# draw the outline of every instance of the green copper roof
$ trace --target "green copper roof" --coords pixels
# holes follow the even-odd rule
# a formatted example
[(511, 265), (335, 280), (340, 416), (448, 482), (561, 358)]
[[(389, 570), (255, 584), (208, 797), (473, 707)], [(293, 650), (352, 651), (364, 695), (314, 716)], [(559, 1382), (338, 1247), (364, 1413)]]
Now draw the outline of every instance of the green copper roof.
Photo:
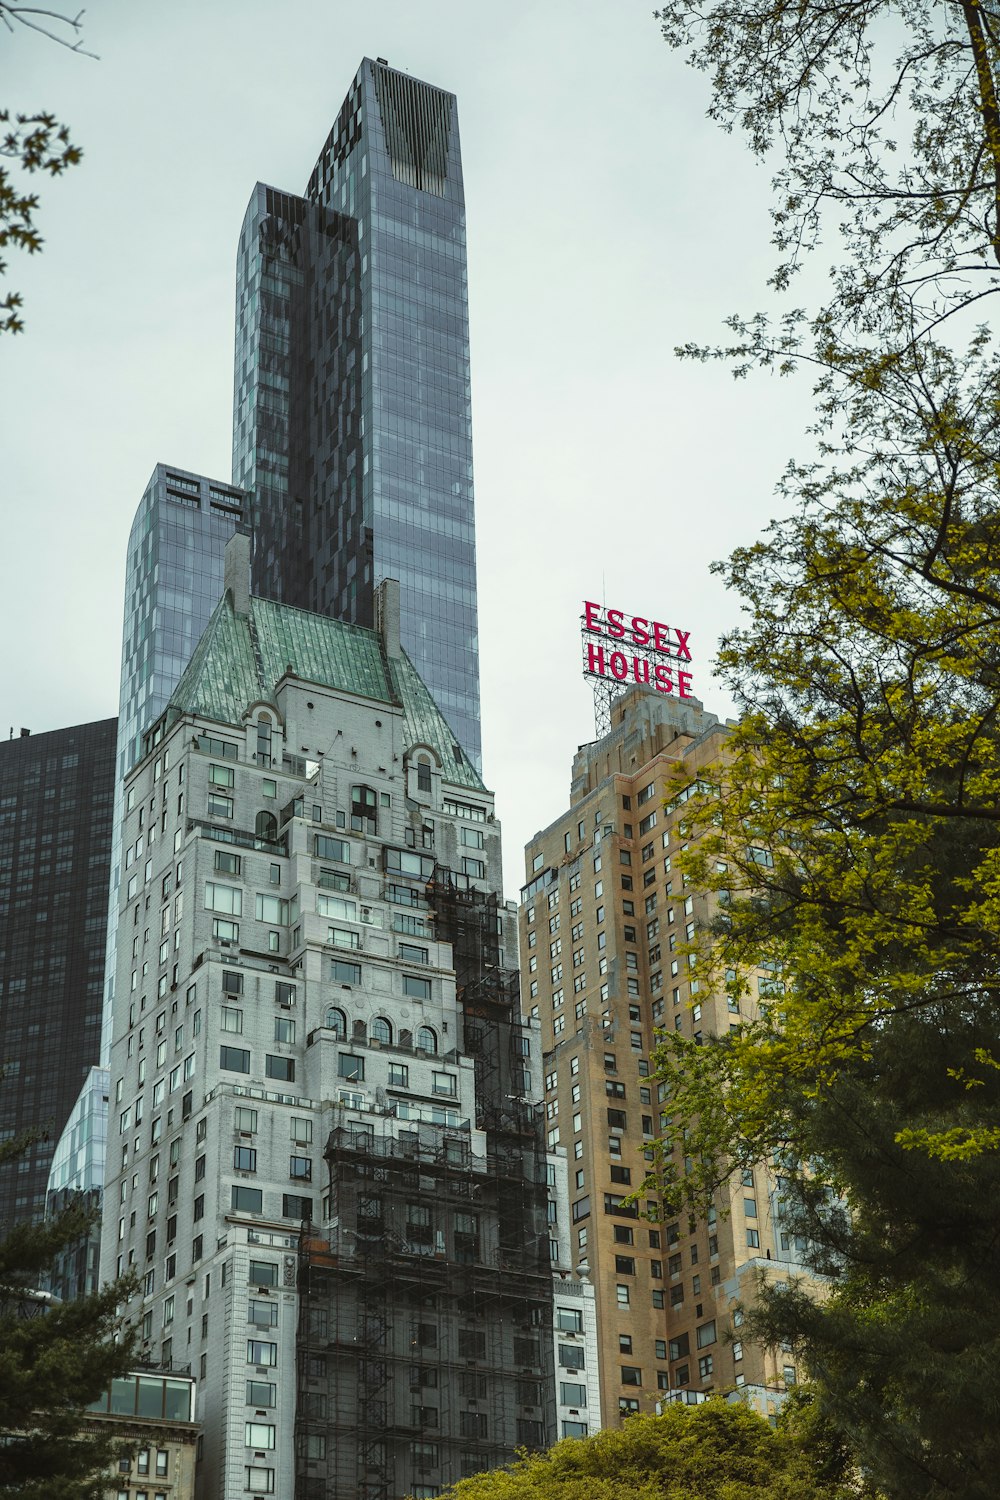
[(379, 635), (373, 630), (303, 611), (274, 601), (251, 597), (249, 616), (236, 616), (228, 593), (218, 605), (174, 693), (169, 707), (181, 713), (196, 713), (225, 724), (237, 724), (252, 702), (273, 701), (275, 686), (287, 671), (308, 682), (403, 707), (408, 744), (425, 743), (438, 752), (447, 781), (483, 791), (481, 778), (460, 750), (456, 759), (456, 738), (406, 654), (390, 662), (385, 656)]

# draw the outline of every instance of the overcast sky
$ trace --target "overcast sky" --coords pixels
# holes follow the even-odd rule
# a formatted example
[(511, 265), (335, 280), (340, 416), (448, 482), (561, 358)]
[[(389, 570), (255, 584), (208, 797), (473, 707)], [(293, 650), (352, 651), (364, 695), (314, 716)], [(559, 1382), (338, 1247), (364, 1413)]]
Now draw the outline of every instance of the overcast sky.
[(155, 462), (230, 479), (235, 248), (246, 203), (256, 179), (300, 193), (363, 55), (378, 56), (458, 95), (467, 203), (485, 776), (504, 819), (507, 893), (521, 884), (523, 842), (566, 808), (573, 751), (593, 735), (592, 696), (580, 673), (579, 612), (586, 596), (690, 629), (698, 693), (722, 717), (732, 708), (710, 677), (717, 638), (739, 615), (708, 565), (767, 525), (776, 479), (789, 456), (806, 454), (807, 389), (763, 374), (737, 383), (724, 367), (678, 363), (675, 344), (721, 337), (724, 315), (765, 305), (769, 266), (768, 173), (706, 119), (708, 82), (665, 48), (647, 0), (363, 0), (174, 0), (169, 4), (91, 0), (85, 37), (100, 61), (79, 58), (26, 33), (0, 39), (0, 100), (15, 110), (49, 109), (70, 124), (85, 161), (58, 182), (40, 184), (43, 255), (10, 254), (7, 284), (24, 292), (26, 333), (0, 340), (2, 726), (43, 731), (116, 713), (125, 548), (132, 516)]

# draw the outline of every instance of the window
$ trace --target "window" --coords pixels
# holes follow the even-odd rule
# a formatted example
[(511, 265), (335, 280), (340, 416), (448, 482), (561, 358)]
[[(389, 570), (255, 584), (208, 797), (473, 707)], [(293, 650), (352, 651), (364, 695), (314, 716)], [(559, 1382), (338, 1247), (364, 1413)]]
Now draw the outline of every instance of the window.
[(642, 1382), (642, 1377), (641, 1368), (629, 1366), (620, 1366), (621, 1384), (627, 1386), (641, 1386)]
[(250, 1260), (249, 1279), (251, 1286), (278, 1286), (278, 1263)]
[(271, 1382), (248, 1380), (246, 1384), (246, 1404), (255, 1407), (267, 1407), (276, 1405), (276, 1385)]
[(332, 959), (331, 964), (331, 978), (339, 983), (350, 986), (360, 985), (361, 979), (361, 968), (360, 964), (337, 959)]
[(351, 827), (353, 831), (375, 834), (377, 821), (377, 793), (369, 786), (359, 785), (351, 787)]
[(262, 1214), (262, 1190), (239, 1185), (233, 1185), (231, 1191), (231, 1207), (234, 1212), (240, 1212)]
[(431, 981), (425, 977), (403, 974), (403, 992), (406, 996), (427, 1001), (431, 999)]
[(585, 1369), (585, 1350), (575, 1345), (559, 1344), (558, 1349), (560, 1367), (571, 1370)]
[(273, 1079), (289, 1082), (295, 1082), (295, 1063), (292, 1059), (266, 1054), (266, 1076)]
[(331, 926), (327, 932), (327, 942), (332, 946), (342, 949), (357, 950), (361, 948), (361, 934), (354, 930)]
[(435, 861), (432, 856), (424, 855), (411, 851), (387, 848), (383, 850), (384, 868), (387, 872), (400, 874), (414, 878), (428, 880), (433, 874)]
[(257, 1449), (273, 1449), (275, 1445), (275, 1425), (256, 1422), (245, 1422), (245, 1445), (250, 1448)]
[(245, 1469), (245, 1489), (256, 1494), (274, 1494), (275, 1469), (248, 1465)]
[(214, 854), (214, 871), (236, 876), (241, 875), (241, 856), (221, 849), (215, 849)]
[(295, 1021), (286, 1017), (274, 1016), (274, 1039), (276, 1043), (292, 1045), (295, 1041)]
[(629, 1306), (630, 1302), (630, 1287), (626, 1284), (618, 1284), (616, 1287), (616, 1300), (619, 1307)]
[(257, 813), (255, 819), (255, 839), (266, 842), (274, 842), (277, 838), (278, 829), (276, 815), (272, 812), (263, 809)]
[(570, 1382), (560, 1382), (560, 1403), (577, 1409), (587, 1407), (587, 1388), (585, 1384)]
[(345, 1012), (336, 1007), (327, 1007), (324, 1024), (326, 1028), (333, 1031), (337, 1036), (346, 1037), (347, 1027)]
[(363, 1057), (342, 1053), (338, 1057), (338, 1073), (341, 1078), (356, 1081), (363, 1081), (365, 1076), (364, 1067), (364, 1061)]
[(257, 892), (255, 899), (255, 914), (257, 920), (279, 925), (287, 925), (288, 919), (288, 901), (277, 896)]
[(258, 1126), (258, 1114), (256, 1109), (244, 1107), (237, 1107), (235, 1111), (235, 1128), (243, 1133), (256, 1133)]
[(278, 1325), (278, 1306), (276, 1301), (251, 1298), (249, 1302), (249, 1322), (258, 1327), (273, 1327)]
[(451, 1097), (457, 1097), (457, 1076), (435, 1071), (432, 1075), (432, 1090), (435, 1095), (444, 1095)]
[(408, 1088), (409, 1084), (409, 1070), (407, 1065), (396, 1063), (390, 1063), (388, 1067), (388, 1083), (389, 1087)]
[(250, 1054), (249, 1050), (223, 1045), (220, 1049), (220, 1067), (226, 1070), (249, 1074), (250, 1070)]
[(431, 1027), (423, 1026), (417, 1030), (416, 1044), (418, 1049), (429, 1053), (436, 1054), (438, 1049), (437, 1037), (435, 1032)]
[(212, 933), (214, 939), (229, 943), (239, 942), (239, 923), (223, 918), (213, 918)]
[(293, 1180), (311, 1181), (312, 1175), (312, 1160), (308, 1157), (293, 1155), (290, 1159), (289, 1175)]
[(391, 1045), (393, 1040), (393, 1031), (391, 1023), (385, 1017), (376, 1017), (372, 1022), (369, 1029), (369, 1036), (370, 1040), (386, 1045)]
[(205, 909), (237, 916), (242, 915), (242, 892), (240, 888), (210, 881), (205, 886)]
[(207, 809), (210, 816), (227, 818), (231, 819), (234, 815), (234, 799), (230, 797), (211, 791), (208, 796)]
[(325, 835), (315, 834), (313, 840), (313, 851), (316, 856), (322, 859), (328, 859), (347, 864), (351, 864), (351, 847), (348, 841)]
[(760, 1244), (760, 1240), (759, 1231), (755, 1229), (746, 1229), (746, 1236), (747, 1246), (750, 1248), (759, 1248)]
[[(583, 1333), (583, 1311), (575, 1308), (556, 1307), (556, 1328), (565, 1332)], [(564, 1346), (560, 1346), (561, 1352)]]
[(312, 1198), (291, 1194), (284, 1194), (282, 1212), (283, 1217), (309, 1221), (312, 1217)]
[(696, 1342), (699, 1349), (707, 1347), (716, 1342), (716, 1324), (714, 1319), (699, 1326), (696, 1331)]
[(429, 960), (429, 950), (425, 947), (409, 943), (399, 942), (399, 957), (405, 962), (427, 964)]
[(249, 1172), (255, 1172), (257, 1168), (257, 1154), (256, 1149), (238, 1145), (234, 1147), (234, 1170)]
[(221, 1011), (221, 1031), (242, 1035), (243, 1027), (243, 1011), (237, 1008), (222, 1006)]

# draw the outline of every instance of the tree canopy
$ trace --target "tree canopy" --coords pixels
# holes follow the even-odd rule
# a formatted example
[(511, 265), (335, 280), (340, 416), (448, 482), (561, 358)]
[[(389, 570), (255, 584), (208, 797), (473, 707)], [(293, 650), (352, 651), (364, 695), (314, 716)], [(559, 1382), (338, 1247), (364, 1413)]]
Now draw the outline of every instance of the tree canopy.
[(445, 1500), (844, 1500), (861, 1494), (845, 1480), (842, 1462), (830, 1463), (831, 1447), (792, 1428), (777, 1430), (742, 1403), (729, 1403), (717, 1398), (695, 1406), (668, 1405), (661, 1416), (637, 1416), (583, 1439), (564, 1439), (546, 1453), (522, 1456), (511, 1468), (495, 1470), (461, 1481), (444, 1492)]
[[(44, 245), (35, 217), (40, 202), (38, 192), (28, 191), (27, 179), (40, 173), (51, 178), (59, 176), (82, 159), (82, 150), (71, 141), (69, 129), (50, 112), (19, 113), (0, 108), (0, 278), (7, 272), (5, 253), (10, 247), (36, 254)], [(82, 47), (82, 10), (75, 17), (15, 0), (0, 0), (0, 27), (13, 34), (20, 26), (84, 56), (94, 56)], [(0, 298), (0, 334), (23, 332), (22, 294), (11, 290)]]
[(695, 974), (727, 992), (741, 1010), (738, 1027), (699, 1046), (672, 1033), (662, 1038), (657, 1065), (674, 1121), (685, 1128), (685, 1161), (669, 1190), (699, 1210), (735, 1168), (766, 1160), (779, 1174), (782, 1203), (808, 1265), (829, 1278), (830, 1296), (816, 1302), (800, 1287), (763, 1289), (747, 1335), (792, 1345), (816, 1379), (822, 1409), (850, 1438), (866, 1472), (894, 1498), (986, 1500), (996, 1489), (995, 1415), (988, 1373), (1000, 1351), (996, 1208), (1000, 1154), (1000, 370), (995, 339), (977, 320), (1000, 285), (999, 15), (989, 3), (780, 0), (677, 0), (660, 13), (666, 39), (711, 77), (711, 115), (775, 163), (775, 288), (788, 293), (807, 255), (821, 245), (834, 265), (813, 309), (732, 319), (729, 348), (681, 352), (788, 370), (804, 363), (817, 373), (813, 458), (789, 465), (778, 487), (784, 518), (717, 569), (745, 604), (748, 622), (722, 640), (719, 669), (741, 712), (708, 790), (687, 800), (682, 878), (718, 897), (716, 916), (697, 940)]
[[(130, 1283), (118, 1282), (92, 1296), (46, 1307), (36, 1294), (56, 1256), (88, 1231), (94, 1215), (75, 1205), (44, 1223), (17, 1223), (0, 1240), (0, 1408), (5, 1439), (0, 1448), (0, 1493), (14, 1493), (22, 1500), (105, 1500), (108, 1474), (124, 1445), (94, 1429), (85, 1429), (82, 1420), (86, 1407), (100, 1396), (112, 1378), (129, 1370), (133, 1341), (122, 1327), (117, 1310), (128, 1296)], [(13, 1161), (24, 1148), (24, 1137), (0, 1145), (0, 1162)]]
[(710, 116), (728, 130), (740, 129), (755, 155), (776, 160), (773, 215), (777, 287), (786, 290), (807, 253), (821, 245), (832, 258), (831, 297), (812, 319), (794, 309), (774, 329), (766, 319), (734, 320), (745, 355), (769, 358), (801, 347), (801, 335), (810, 327), (821, 344), (866, 334), (901, 349), (949, 316), (997, 292), (1000, 260), (1000, 142), (998, 10), (989, 0), (901, 0), (831, 0), (820, 5), (816, 0), (672, 0), (657, 13), (666, 41), (711, 78)]

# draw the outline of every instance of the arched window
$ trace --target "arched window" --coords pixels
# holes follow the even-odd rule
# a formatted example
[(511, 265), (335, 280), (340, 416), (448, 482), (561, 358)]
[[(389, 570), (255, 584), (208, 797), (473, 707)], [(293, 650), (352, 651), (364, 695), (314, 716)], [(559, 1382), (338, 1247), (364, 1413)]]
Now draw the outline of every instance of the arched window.
[(255, 826), (255, 834), (258, 839), (273, 841), (277, 840), (277, 820), (276, 815), (268, 811), (261, 811), (256, 815)]
[(432, 790), (431, 783), (431, 768), (427, 757), (422, 756), (418, 759), (417, 766), (417, 787), (419, 791), (428, 793)]
[(431, 1028), (427, 1026), (423, 1026), (418, 1029), (416, 1044), (418, 1048), (431, 1053), (437, 1053), (438, 1047), (437, 1037), (435, 1031)]
[(345, 1013), (337, 1007), (329, 1006), (326, 1011), (325, 1024), (326, 1028), (333, 1031), (339, 1037), (346, 1037), (347, 1031), (347, 1025)]
[(386, 1045), (391, 1045), (393, 1038), (392, 1026), (388, 1020), (382, 1017), (378, 1017), (373, 1020), (369, 1029), (370, 1039)]

